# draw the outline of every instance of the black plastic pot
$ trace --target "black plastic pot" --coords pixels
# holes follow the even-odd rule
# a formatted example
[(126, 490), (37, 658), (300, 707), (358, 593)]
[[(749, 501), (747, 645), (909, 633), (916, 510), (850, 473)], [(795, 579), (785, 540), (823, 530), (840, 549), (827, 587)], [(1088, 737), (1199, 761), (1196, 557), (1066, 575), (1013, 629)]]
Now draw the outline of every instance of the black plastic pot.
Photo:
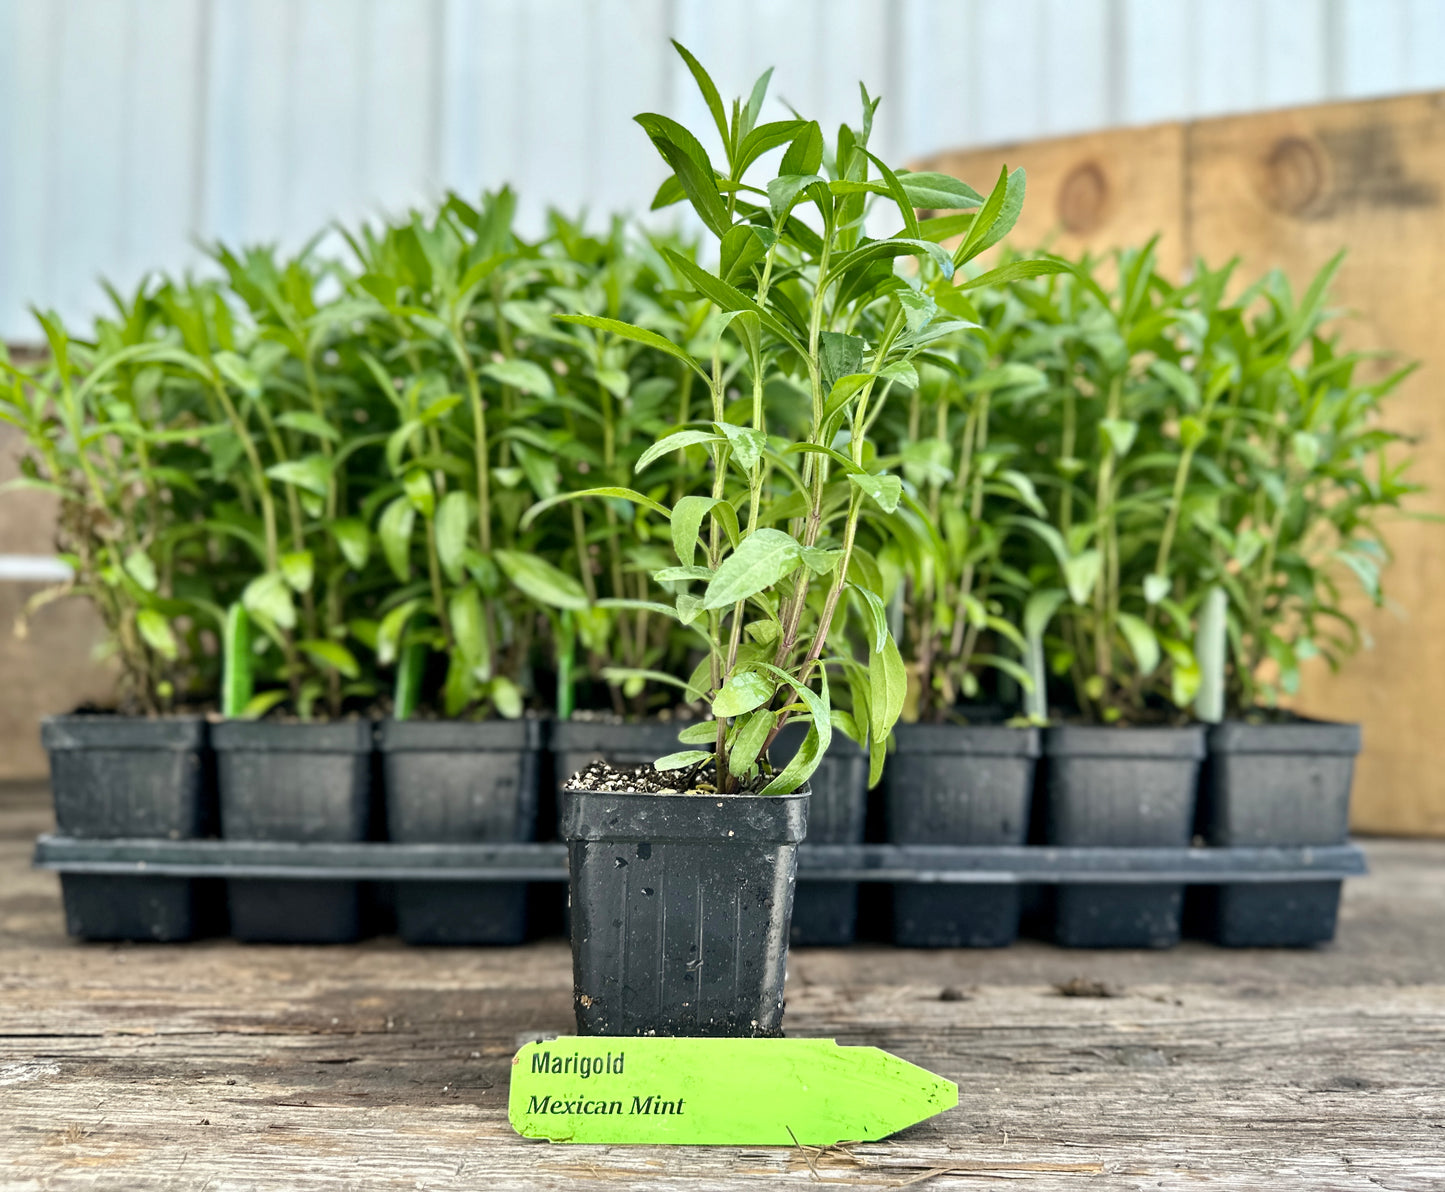
[[(1209, 760), (1200, 817), (1206, 841), (1213, 846), (1330, 846), (1344, 843), (1348, 835), (1349, 804), (1355, 760), (1362, 746), (1360, 725), (1301, 720), (1257, 725), (1233, 721), (1211, 727), (1208, 733)], [(1341, 884), (1337, 881), (1221, 885), (1207, 888), (1206, 899), (1215, 940), (1229, 946), (1304, 946), (1327, 941), (1334, 937)]]
[[(309, 842), (346, 842), (367, 840), (371, 825), (371, 772), (373, 727), (370, 721), (323, 723), (285, 723), (226, 721), (211, 726), (211, 742), (216, 755), (222, 838), (239, 840)], [(228, 882), (231, 935), (242, 940), (276, 942), (348, 942), (359, 938), (363, 931), (361, 886), (353, 881), (255, 880)]]
[(563, 791), (561, 828), (568, 843), (575, 1010), (580, 1035), (773, 1037), (781, 1034), (788, 934), (796, 874), (797, 848), (808, 827), (808, 792), (784, 796), (710, 796)]
[[(205, 765), (206, 721), (197, 715), (152, 719), (104, 715), (51, 716), (42, 723), (42, 743), (50, 758), (52, 795), (59, 832), (72, 837), (194, 839), (214, 831), (214, 800)], [(79, 938), (113, 940), (184, 940), (213, 928), (217, 909), (213, 886), (188, 879), (159, 878), (119, 881), (104, 876), (68, 874), (61, 878), (68, 933)]]
[[(807, 843), (812, 844), (854, 844), (863, 842), (867, 811), (868, 781), (868, 755), (855, 742), (835, 732), (828, 751), (810, 779), (811, 796), (808, 814)], [(818, 880), (799, 886), (795, 892), (789, 942), (801, 946), (842, 946), (853, 942), (857, 931), (859, 888), (856, 882)], [(807, 733), (808, 723), (794, 720), (784, 727), (770, 751), (772, 763), (780, 768), (793, 758)]]
[[(1134, 847), (1188, 845), (1192, 835), (1200, 764), (1205, 754), (1203, 728), (1054, 726), (1043, 732), (1046, 761), (1045, 840), (1050, 845)], [(1184, 886), (1179, 884), (1062, 884), (1056, 893), (1055, 938), (1061, 945), (1083, 947), (1170, 947), (1180, 938)]]
[[(388, 840), (401, 843), (468, 843), (529, 841), (535, 839), (542, 724), (534, 720), (472, 722), (387, 720), (380, 724), (377, 743), (382, 760)], [(411, 944), (516, 944), (526, 937), (526, 882), (399, 882), (394, 889), (398, 934)]]
[[(888, 840), (895, 844), (1020, 845), (1026, 843), (1035, 771), (1041, 748), (1038, 729), (998, 726), (907, 724), (895, 727), (895, 748), (885, 766), (884, 785)], [(1014, 883), (954, 885), (900, 882), (893, 888), (893, 930), (895, 944), (926, 947), (994, 947), (1010, 945), (1017, 936), (1020, 916), (1020, 887)]]

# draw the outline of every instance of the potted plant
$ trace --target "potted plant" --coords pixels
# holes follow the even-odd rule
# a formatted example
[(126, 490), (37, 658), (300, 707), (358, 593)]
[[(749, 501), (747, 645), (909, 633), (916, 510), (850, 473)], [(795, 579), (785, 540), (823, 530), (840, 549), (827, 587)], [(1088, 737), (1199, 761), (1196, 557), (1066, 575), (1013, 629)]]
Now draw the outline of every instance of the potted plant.
[[(715, 119), (727, 166), (716, 170), (696, 136), (663, 116), (637, 117), (672, 171), (658, 202), (686, 199), (720, 245), (715, 270), (674, 251), (665, 255), (677, 284), (704, 298), (726, 317), (726, 339), (740, 351), (738, 421), (731, 420), (721, 337), (707, 360), (646, 328), (585, 313), (564, 318), (597, 334), (646, 343), (692, 369), (710, 400), (709, 418), (676, 429), (641, 455), (637, 470), (670, 451), (704, 449), (711, 460), (711, 489), (674, 498), (670, 506), (644, 493), (612, 486), (558, 497), (619, 497), (667, 517), (678, 564), (653, 576), (676, 592), (670, 615), (705, 630), (707, 698), (715, 720), (683, 730), (682, 743), (697, 746), (659, 758), (653, 769), (619, 773), (600, 763), (568, 781), (561, 810), (570, 850), (575, 1000), (580, 1032), (773, 1035), (779, 1032), (796, 847), (807, 825), (807, 786), (835, 731), (826, 668), (851, 662), (845, 635), (832, 633), (840, 607), (855, 600), (869, 627), (866, 704), (855, 704), (850, 727), (868, 742), (878, 764), (905, 695), (902, 661), (888, 628), (881, 593), (853, 556), (864, 503), (895, 510), (902, 496), (900, 479), (879, 472), (865, 430), (890, 374), (960, 322), (944, 316), (932, 294), (952, 278), (953, 259), (918, 221), (906, 181), (866, 150), (876, 103), (865, 95), (861, 127), (841, 129), (825, 179), (822, 130), (804, 119), (758, 124), (768, 76), (728, 113), (701, 65), (679, 47)], [(865, 237), (860, 223), (869, 194), (880, 194), (899, 209), (900, 234), (877, 241)], [(779, 379), (802, 393), (806, 431), (789, 437), (768, 388)], [(795, 715), (809, 722), (802, 746), (781, 771), (771, 764), (768, 748)], [(749, 167), (774, 148), (785, 148), (776, 176), (764, 188), (748, 182)], [(936, 260), (939, 274), (929, 285), (893, 269), (902, 255)], [(980, 209), (980, 222), (1006, 221), (1006, 177)]]
[[(32, 598), (25, 615), (56, 598), (78, 595), (94, 604), (107, 631), (107, 651), (118, 667), (119, 699), (114, 711), (51, 716), (42, 726), (42, 741), (50, 755), (53, 798), (59, 832), (72, 836), (190, 838), (213, 831), (214, 802), (205, 760), (206, 723), (194, 708), (215, 676), (215, 659), (203, 637), (224, 596), (203, 543), (191, 532), (205, 513), (210, 486), (195, 474), (199, 453), (191, 432), (201, 422), (191, 396), (166, 383), (163, 367), (168, 329), (154, 287), (142, 286), (129, 300), (112, 291), (115, 315), (97, 320), (93, 341), (74, 339), (54, 314), (37, 314), (49, 344), (49, 359), (29, 369), (17, 368), (0, 353), (0, 416), (24, 433), (29, 450), (11, 487), (39, 488), (59, 498), (57, 547), (73, 578)], [(67, 875), (62, 879), (68, 927), (78, 937), (110, 939), (185, 939), (208, 927), (209, 914), (197, 882), (163, 877), (126, 881), (101, 876)]]
[[(1005, 520), (1023, 532), (1013, 540), (1031, 545), (1016, 561), (1030, 588), (1024, 614), (1027, 654), (1042, 712), (1049, 673), (1068, 679), (1064, 720), (1043, 730), (1046, 765), (1043, 836), (1047, 844), (1067, 846), (1185, 846), (1191, 839), (1199, 766), (1204, 754), (1203, 728), (1189, 722), (1187, 710), (1200, 678), (1189, 637), (1191, 617), (1202, 594), (1170, 578), (1168, 559), (1182, 510), (1180, 486), (1188, 483), (1194, 450), (1228, 381), (1212, 375), (1202, 387), (1183, 373), (1189, 326), (1179, 291), (1154, 271), (1153, 246), (1116, 255), (1110, 265), (1118, 280), (1107, 294), (1094, 277), (1094, 262), (1084, 261), (1075, 273), (1030, 287), (1026, 303), (1034, 334), (1021, 345), (1025, 357), (1049, 377), (1045, 391), (1018, 411), (1014, 436), (1047, 447), (1036, 454), (1035, 487), (1048, 508), (1048, 518), (1026, 513)], [(1063, 884), (1056, 893), (1055, 928), (1057, 941), (1072, 946), (1168, 946), (1179, 939), (1183, 886)]]
[[(1222, 298), (1231, 270), (1201, 271), (1194, 305), (1208, 331), (1199, 345), (1196, 372), (1224, 360), (1236, 378), (1200, 450), (1209, 469), (1209, 504), (1200, 506), (1178, 564), (1209, 595), (1198, 616), (1197, 650), (1203, 678), (1194, 708), (1210, 724), (1201, 823), (1208, 844), (1223, 846), (1299, 846), (1340, 844), (1346, 840), (1354, 759), (1360, 748), (1361, 726), (1306, 720), (1279, 705), (1299, 691), (1301, 663), (1317, 655), (1336, 668), (1361, 644), (1361, 634), (1344, 604), (1340, 580), (1354, 580), (1372, 604), (1383, 603), (1380, 572), (1389, 555), (1381, 516), (1421, 488), (1406, 478), (1409, 460), (1393, 450), (1404, 438), (1379, 424), (1383, 400), (1415, 366), (1366, 379), (1367, 358), (1323, 335), (1329, 283), (1341, 261), (1337, 256), (1313, 280), (1297, 301), (1284, 277), (1273, 272), (1232, 303)], [(1243, 946), (1302, 945), (1333, 938), (1340, 882), (1221, 886), (1211, 891), (1211, 917), (1218, 942)]]
[[(385, 398), (387, 413), (379, 422), (386, 443), (382, 483), (365, 499), (388, 574), (375, 619), (359, 627), (382, 669), (394, 673), (390, 715), (377, 727), (389, 840), (407, 843), (525, 841), (536, 834), (542, 733), (530, 668), (546, 618), (589, 605), (582, 587), (516, 532), (519, 515), (535, 500), (555, 492), (555, 467), (547, 454), (554, 389), (550, 372), (530, 356), (511, 315), (541, 284), (536, 250), (513, 235), (514, 195), (506, 189), (486, 196), (478, 209), (453, 194), (430, 222), (418, 215), (355, 244), (362, 269), (354, 283), (358, 298), (381, 306), (361, 356), (371, 389)], [(399, 933), (411, 943), (519, 943), (526, 931), (526, 883), (401, 883), (395, 897)]]
[[(230, 291), (246, 304), (250, 320), (239, 322), (226, 302), (195, 286), (173, 287), (166, 304), (182, 340), (171, 356), (203, 395), (214, 422), (208, 440), (215, 473), (227, 490), (213, 502), (207, 529), (216, 537), (235, 538), (248, 548), (239, 599), (228, 608), (222, 641), (221, 719), (211, 727), (223, 838), (307, 842), (364, 840), (372, 831), (371, 720), (348, 709), (374, 700), (375, 682), (360, 669), (350, 625), (355, 616), (354, 570), (363, 565), (364, 538), (351, 505), (360, 444), (341, 432), (372, 414), (365, 395), (348, 381), (337, 348), (348, 336), (357, 310), (317, 299), (326, 274), (307, 254), (283, 263), (263, 249), (239, 257), (219, 248)], [(231, 933), (240, 939), (334, 941), (354, 940), (363, 930), (360, 886), (356, 882), (246, 880), (229, 882)]]
[[(898, 844), (1021, 845), (1027, 842), (1036, 765), (1047, 707), (1030, 699), (1031, 719), (1010, 715), (1002, 698), (987, 699), (981, 675), (1032, 695), (1035, 680), (1020, 661), (1027, 649), (1020, 627), (1025, 581), (1011, 566), (1005, 549), (1009, 536), (1020, 532), (1008, 519), (1045, 513), (1019, 446), (998, 435), (995, 413), (1042, 393), (1047, 381), (1040, 369), (1009, 359), (1020, 324), (1017, 302), (979, 300), (981, 329), (935, 347), (893, 430), (895, 455), (926, 516), (913, 516), (915, 548), (901, 550), (899, 536), (883, 552), (895, 554), (904, 579), (897, 603), (910, 691), (883, 776), (888, 840)], [(961, 885), (899, 884), (893, 890), (893, 939), (898, 944), (929, 947), (1003, 946), (1017, 938), (1021, 889), (1014, 883)], [(1057, 262), (1018, 262), (1037, 268)]]

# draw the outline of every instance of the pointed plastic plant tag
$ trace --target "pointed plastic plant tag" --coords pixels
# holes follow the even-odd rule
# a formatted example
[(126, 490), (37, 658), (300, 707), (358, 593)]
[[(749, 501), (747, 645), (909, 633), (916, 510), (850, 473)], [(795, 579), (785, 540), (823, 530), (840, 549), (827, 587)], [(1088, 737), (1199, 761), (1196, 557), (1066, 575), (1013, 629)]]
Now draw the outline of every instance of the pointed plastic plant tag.
[(561, 1142), (620, 1144), (825, 1145), (879, 1139), (958, 1105), (956, 1084), (873, 1047), (843, 1047), (828, 1039), (754, 1039), (565, 1037), (525, 1045), (513, 1059), (508, 1120), (521, 1135)]

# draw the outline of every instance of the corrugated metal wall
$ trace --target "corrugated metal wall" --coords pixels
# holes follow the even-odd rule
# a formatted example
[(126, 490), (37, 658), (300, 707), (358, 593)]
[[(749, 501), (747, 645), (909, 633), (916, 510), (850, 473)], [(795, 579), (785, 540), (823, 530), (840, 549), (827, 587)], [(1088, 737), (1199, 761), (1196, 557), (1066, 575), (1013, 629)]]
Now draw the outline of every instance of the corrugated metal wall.
[(0, 0), (0, 338), (34, 338), (25, 306), (32, 301), (78, 317), (100, 304), (99, 275), (130, 285), (147, 269), (193, 262), (197, 238), (298, 242), (326, 220), (406, 207), (451, 186), (468, 193), (509, 180), (522, 192), (525, 218), (534, 225), (545, 203), (600, 212), (646, 204), (663, 171), (631, 116), (644, 108), (707, 119), (666, 39), (675, 35), (699, 55), (729, 94), (746, 88), (763, 67), (777, 65), (774, 94), (829, 122), (855, 118), (859, 78), (884, 97), (879, 138), (892, 157), (1127, 123), (1445, 86), (1445, 0)]

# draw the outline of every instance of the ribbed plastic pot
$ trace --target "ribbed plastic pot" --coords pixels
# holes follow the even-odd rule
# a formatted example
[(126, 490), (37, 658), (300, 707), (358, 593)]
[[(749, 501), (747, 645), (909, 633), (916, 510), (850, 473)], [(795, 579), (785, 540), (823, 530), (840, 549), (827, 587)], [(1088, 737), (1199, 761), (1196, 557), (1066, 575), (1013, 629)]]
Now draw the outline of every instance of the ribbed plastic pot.
[[(377, 744), (382, 762), (388, 840), (404, 843), (465, 843), (529, 841), (535, 839), (542, 726), (535, 720), (469, 722), (385, 720), (379, 725)], [(394, 894), (398, 933), (410, 944), (515, 944), (525, 939), (528, 886), (522, 882), (464, 882), (444, 881), (398, 882)]]
[[(1360, 725), (1303, 720), (1257, 724), (1227, 721), (1208, 730), (1208, 760), (1201, 813), (1204, 836), (1211, 846), (1323, 846), (1343, 843), (1348, 837), (1349, 807), (1355, 760), (1363, 744)], [(1261, 947), (1306, 946), (1331, 940), (1335, 933), (1341, 885), (1339, 881), (1223, 885), (1208, 889), (1206, 897), (1214, 939), (1223, 945)]]
[[(241, 841), (344, 842), (367, 840), (371, 825), (373, 725), (368, 720), (327, 723), (287, 723), (224, 721), (211, 726), (211, 742), (216, 755), (222, 837)], [(230, 880), (228, 892), (232, 936), (241, 940), (273, 942), (348, 942), (359, 938), (363, 931), (361, 885), (355, 881), (265, 880)]]
[[(149, 719), (102, 714), (48, 717), (41, 725), (42, 743), (50, 758), (52, 794), (59, 833), (74, 837), (192, 839), (214, 831), (214, 797), (206, 766), (207, 723), (199, 715)], [(116, 878), (68, 873), (61, 878), (68, 933), (81, 939), (182, 941), (213, 928), (219, 907), (210, 883), (171, 878)]]
[(575, 1010), (580, 1035), (773, 1037), (781, 1035), (789, 924), (795, 886), (797, 847), (808, 829), (807, 790), (786, 796), (723, 796), (563, 791), (561, 828), (568, 843)]
[[(1023, 845), (1027, 840), (1034, 776), (1041, 747), (1037, 728), (940, 724), (903, 724), (895, 727), (895, 748), (886, 762), (883, 781), (888, 840), (895, 844)], [(942, 885), (898, 883), (893, 889), (893, 940), (899, 945), (925, 947), (996, 947), (1011, 944), (1018, 935), (1021, 890), (1015, 883)]]
[[(868, 756), (854, 741), (835, 732), (829, 749), (810, 779), (811, 796), (808, 815), (807, 842), (827, 844), (861, 843), (864, 839), (868, 791)], [(789, 941), (798, 946), (842, 946), (854, 942), (857, 930), (859, 887), (857, 882), (810, 880), (800, 883), (795, 893)], [(782, 729), (770, 752), (774, 766), (786, 765), (799, 749), (809, 727), (805, 721), (792, 721)]]
[[(1102, 727), (1065, 725), (1044, 729), (1046, 767), (1045, 840), (1051, 845), (1135, 847), (1188, 845), (1192, 836), (1200, 765), (1205, 753), (1204, 727)], [(1179, 941), (1181, 926), (1183, 885), (1121, 884), (1061, 884), (1055, 898), (1055, 938), (1061, 945), (1081, 947), (1170, 947)]]

